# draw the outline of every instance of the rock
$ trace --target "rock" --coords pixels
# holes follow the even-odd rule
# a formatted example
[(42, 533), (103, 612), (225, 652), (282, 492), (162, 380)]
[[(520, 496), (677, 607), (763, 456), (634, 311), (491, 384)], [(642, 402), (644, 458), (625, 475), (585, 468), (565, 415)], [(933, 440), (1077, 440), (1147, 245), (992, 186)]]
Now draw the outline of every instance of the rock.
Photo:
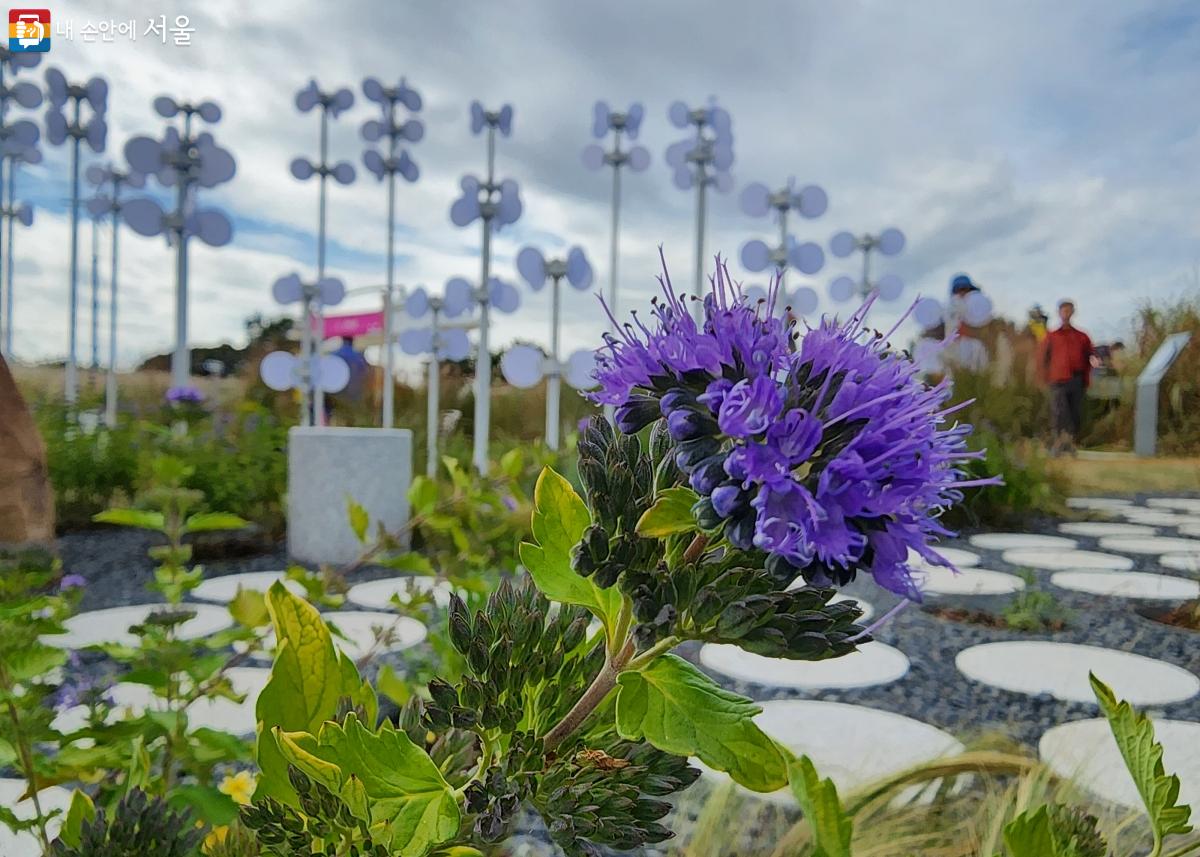
[(30, 412), (21, 395), (5, 359), (0, 356), (0, 544), (52, 543), (54, 538), (54, 498), (48, 474), (45, 446)]

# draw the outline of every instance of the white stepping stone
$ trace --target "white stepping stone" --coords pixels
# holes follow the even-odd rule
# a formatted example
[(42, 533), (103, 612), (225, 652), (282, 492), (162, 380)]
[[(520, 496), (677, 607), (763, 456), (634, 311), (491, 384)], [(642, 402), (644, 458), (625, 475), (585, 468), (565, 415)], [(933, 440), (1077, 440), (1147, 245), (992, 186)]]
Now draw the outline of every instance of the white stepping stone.
[(1067, 505), (1072, 508), (1102, 511), (1119, 510), (1132, 505), (1132, 500), (1121, 498), (1070, 497), (1066, 501)]
[(1194, 573), (1200, 573), (1200, 556), (1192, 554), (1171, 554), (1159, 557), (1159, 564), (1164, 568), (1172, 570)]
[(1075, 547), (1077, 542), (1073, 539), (1050, 535), (1015, 533), (985, 533), (971, 536), (969, 540), (972, 545), (981, 549), (996, 550), (1004, 550), (1028, 548), (1053, 548), (1070, 549)]
[(1093, 646), (1049, 641), (1028, 640), (987, 643), (965, 649), (956, 656), (956, 666), (966, 676), (982, 683), (1015, 692), (1033, 695), (1048, 694), (1060, 700), (1089, 703), (1095, 703), (1088, 676), (1090, 670), (1112, 687), (1117, 696), (1135, 705), (1161, 705), (1188, 699), (1200, 692), (1200, 678), (1180, 667), (1136, 654)]
[[(961, 549), (934, 545), (933, 550), (944, 558), (954, 566), (960, 568), (976, 566), (980, 561), (979, 555), (969, 551)], [(923, 568), (931, 565), (918, 553), (910, 549), (907, 561), (909, 566), (914, 569), (919, 567)]]
[(702, 647), (699, 658), (702, 666), (739, 680), (768, 686), (804, 689), (854, 689), (885, 684), (902, 678), (909, 670), (909, 660), (900, 650), (873, 640), (865, 644), (856, 651), (844, 656), (822, 661), (799, 661), (766, 657), (746, 652), (733, 644), (707, 644)]
[[(770, 736), (796, 754), (808, 756), (822, 777), (832, 778), (841, 795), (906, 770), (963, 752), (964, 746), (947, 732), (909, 717), (882, 710), (835, 702), (811, 700), (777, 700), (761, 703), (763, 711), (754, 718), (758, 726)], [(780, 805), (795, 806), (795, 799), (786, 787), (770, 794), (745, 793)], [(728, 781), (727, 775), (704, 768), (706, 777)]]
[(239, 589), (260, 592), (265, 594), (276, 581), (283, 580), (286, 588), (298, 597), (306, 597), (306, 591), (300, 583), (286, 578), (286, 571), (263, 571), (228, 575), (206, 579), (189, 594), (196, 599), (227, 604), (235, 598)]
[(1200, 523), (1179, 525), (1178, 531), (1181, 536), (1196, 538), (1200, 538)]
[(1159, 536), (1140, 537), (1136, 536), (1115, 536), (1101, 539), (1099, 543), (1101, 547), (1107, 550), (1136, 554), (1190, 554), (1200, 556), (1200, 539), (1194, 539)]
[[(1141, 809), (1142, 801), (1120, 754), (1108, 723), (1105, 719), (1091, 719), (1060, 724), (1049, 729), (1039, 741), (1039, 756), (1057, 774), (1078, 783), (1094, 795), (1115, 804)], [(1163, 765), (1167, 772), (1177, 774), (1180, 780), (1180, 802), (1190, 805), (1194, 814), (1200, 810), (1200, 723), (1164, 719), (1154, 721), (1155, 739), (1163, 745)]]
[(1151, 498), (1146, 501), (1148, 506), (1160, 508), (1173, 509), (1187, 513), (1200, 515), (1200, 499), (1196, 498)]
[(355, 604), (377, 610), (389, 610), (394, 608), (392, 597), (397, 596), (402, 604), (410, 603), (412, 592), (432, 593), (436, 605), (443, 608), (448, 607), (453, 589), (447, 582), (428, 577), (402, 576), (361, 583), (351, 587), (347, 594), (347, 599)]
[(1112, 554), (1080, 550), (1042, 549), (1017, 549), (1004, 552), (1001, 557), (1011, 565), (1047, 570), (1098, 570), (1123, 571), (1132, 568), (1134, 562), (1130, 558)]
[(1151, 536), (1156, 534), (1156, 529), (1152, 526), (1141, 524), (1114, 522), (1067, 522), (1059, 525), (1059, 530), (1070, 535), (1100, 538), (1112, 536)]
[[(42, 854), (42, 847), (35, 830), (15, 832), (0, 821), (0, 855), (7, 857), (22, 857)], [(0, 778), (0, 805), (11, 811), (21, 820), (28, 820), (35, 817), (35, 809), (32, 799), (19, 800), (28, 787), (25, 779)], [(38, 791), (38, 802), (43, 814), (60, 809), (62, 813), (46, 822), (47, 832), (50, 837), (57, 836), (71, 801), (71, 790), (58, 786), (51, 786)]]
[(1140, 508), (1134, 508), (1120, 514), (1127, 520), (1133, 523), (1158, 527), (1174, 527), (1189, 521), (1186, 517), (1171, 512)]
[[(334, 635), (334, 644), (351, 658), (357, 660), (370, 653), (379, 654), (396, 651), (416, 645), (423, 641), (427, 635), (426, 627), (415, 619), (381, 611), (336, 611), (322, 614), (322, 618), (341, 632), (342, 636)], [(381, 631), (387, 637), (377, 643), (377, 637)]]
[(1025, 581), (1014, 574), (972, 567), (957, 573), (950, 569), (935, 567), (929, 567), (914, 571), (914, 576), (922, 593), (938, 595), (996, 595), (1013, 593), (1025, 589)]
[[(153, 613), (171, 609), (167, 604), (145, 604), (111, 608), (80, 613), (63, 622), (67, 632), (57, 635), (46, 635), (41, 640), (47, 644), (65, 648), (77, 649), (98, 644), (137, 645), (138, 637), (129, 631), (130, 626), (141, 624)], [(227, 609), (210, 605), (186, 604), (178, 608), (194, 612), (196, 616), (176, 628), (179, 639), (196, 639), (208, 636), (229, 627), (233, 621)]]
[(1065, 589), (1093, 594), (1142, 599), (1181, 601), (1200, 597), (1200, 583), (1174, 576), (1137, 572), (1075, 571), (1055, 572), (1051, 577), (1051, 583)]

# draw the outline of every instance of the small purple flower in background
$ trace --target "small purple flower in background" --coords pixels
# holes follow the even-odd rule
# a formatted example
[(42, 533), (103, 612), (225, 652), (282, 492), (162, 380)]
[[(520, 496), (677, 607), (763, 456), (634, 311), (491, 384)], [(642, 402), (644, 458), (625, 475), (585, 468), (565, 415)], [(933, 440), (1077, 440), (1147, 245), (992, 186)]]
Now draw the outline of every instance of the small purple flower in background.
[(501, 496), (501, 500), (506, 509), (510, 512), (515, 512), (519, 507), (517, 500), (510, 494), (507, 493)]
[(197, 388), (192, 386), (176, 386), (168, 389), (165, 395), (167, 402), (174, 405), (185, 404), (199, 404), (205, 401), (205, 395)]
[(845, 585), (862, 569), (888, 590), (913, 600), (921, 598), (908, 566), (910, 550), (932, 564), (951, 566), (932, 546), (933, 540), (953, 535), (938, 522), (943, 511), (961, 500), (963, 488), (1000, 483), (998, 478), (967, 480), (960, 463), (984, 455), (966, 448), (971, 426), (952, 424), (949, 381), (931, 387), (923, 383), (912, 360), (890, 348), (887, 334), (869, 333), (864, 324), (870, 299), (844, 323), (827, 319), (800, 336), (793, 324), (774, 317), (779, 283), (773, 283), (766, 302), (748, 303), (719, 258), (699, 324), (672, 290), (666, 274), (659, 278), (664, 298), (654, 302), (652, 327), (635, 317), (597, 353), (595, 402), (615, 406), (618, 429), (633, 434), (662, 416), (676, 445), (675, 461), (701, 499), (693, 510), (704, 528), (721, 530), (733, 547), (767, 553), (766, 567), (782, 587), (799, 575), (812, 584)]
[(71, 589), (83, 587), (87, 585), (87, 580), (83, 576), (76, 574), (67, 574), (60, 579), (59, 586), (60, 591), (66, 591)]

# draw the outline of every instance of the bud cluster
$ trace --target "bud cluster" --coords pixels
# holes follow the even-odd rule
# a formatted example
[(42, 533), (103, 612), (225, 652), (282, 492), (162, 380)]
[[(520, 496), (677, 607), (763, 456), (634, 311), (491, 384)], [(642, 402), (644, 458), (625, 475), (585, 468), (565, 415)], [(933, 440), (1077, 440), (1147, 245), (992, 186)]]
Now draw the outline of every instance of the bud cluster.
[(240, 808), (240, 818), (243, 825), (254, 832), (265, 853), (286, 857), (328, 854), (351, 857), (389, 857), (386, 846), (372, 843), (366, 822), (354, 817), (346, 803), (322, 784), (313, 780), (294, 766), (288, 765), (289, 780), (300, 801), (300, 811), (271, 798)]
[(480, 841), (491, 843), (498, 841), (506, 835), (508, 822), (516, 815), (522, 803), (532, 798), (537, 788), (537, 777), (544, 765), (544, 750), (542, 741), (529, 732), (518, 732), (513, 734), (508, 748), (499, 763), (490, 765), (482, 779), (470, 783), (464, 793), (466, 810), (475, 815), (474, 832)]
[(102, 808), (98, 809), (94, 819), (82, 824), (78, 847), (68, 846), (60, 839), (52, 843), (50, 854), (54, 857), (88, 857), (92, 855), (153, 855), (157, 857), (186, 857), (195, 853), (203, 834), (186, 811), (175, 812), (162, 798), (148, 796), (136, 788), (125, 795), (110, 814)]

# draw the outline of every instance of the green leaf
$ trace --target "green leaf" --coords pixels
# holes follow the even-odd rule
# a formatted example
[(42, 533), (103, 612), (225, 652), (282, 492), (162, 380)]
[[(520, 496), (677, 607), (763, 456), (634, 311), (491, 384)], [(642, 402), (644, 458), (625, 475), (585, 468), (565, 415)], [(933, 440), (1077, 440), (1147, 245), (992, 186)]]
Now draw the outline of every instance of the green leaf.
[[(460, 812), (454, 792), (430, 757), (386, 719), (378, 732), (369, 731), (352, 712), (342, 725), (328, 721), (321, 729), (318, 737), (281, 735), (280, 742), (290, 762), (341, 794), (347, 783), (357, 780), (366, 796), (373, 839), (402, 857), (422, 857), (436, 845), (456, 838), (460, 824)], [(351, 797), (359, 786), (355, 785), (344, 791)], [(332, 772), (338, 781), (331, 785), (329, 778)]]
[(258, 628), (270, 622), (270, 614), (267, 608), (266, 599), (263, 593), (252, 589), (244, 589), (239, 586), (234, 598), (230, 601), (228, 608), (231, 615), (238, 623), (247, 628)]
[(347, 503), (350, 526), (357, 540), (362, 544), (366, 543), (370, 520), (369, 515), (365, 507), (358, 503), (353, 498), (347, 497)]
[(280, 581), (276, 581), (266, 596), (277, 639), (276, 658), (268, 681), (256, 703), (256, 715), (259, 722), (257, 748), (258, 761), (261, 773), (254, 798), (271, 797), (298, 806), (297, 797), (287, 778), (286, 763), (272, 734), (276, 728), (286, 732), (306, 732), (315, 734), (323, 723), (337, 716), (339, 700), (348, 698), (352, 704), (363, 705), (369, 720), (373, 720), (377, 710), (377, 700), (369, 684), (361, 680), (351, 660), (336, 650), (329, 630), (315, 608), (289, 591)]
[(1047, 806), (1043, 805), (1033, 812), (1027, 811), (1020, 814), (1004, 828), (1003, 837), (1009, 857), (1057, 857), (1055, 844)]
[(655, 659), (642, 669), (623, 672), (619, 675), (616, 705), (616, 723), (619, 734), (627, 740), (645, 739), (661, 750), (678, 755), (695, 755), (712, 768), (728, 772), (735, 781), (756, 792), (773, 792), (789, 782), (786, 761), (778, 746), (752, 720), (762, 710), (755, 702), (721, 688), (692, 664), (674, 655), (668, 654)]
[(164, 515), (160, 512), (118, 508), (106, 510), (93, 516), (93, 521), (103, 523), (161, 531), (164, 529), (165, 523)]
[(1153, 725), (1145, 714), (1136, 710), (1126, 701), (1118, 701), (1112, 690), (1094, 675), (1089, 673), (1091, 685), (1101, 709), (1108, 721), (1119, 750), (1145, 806), (1154, 837), (1153, 855), (1160, 855), (1164, 838), (1176, 834), (1186, 834), (1192, 829), (1189, 823), (1191, 808), (1187, 805), (1178, 803), (1180, 784), (1178, 776), (1165, 774), (1162, 745), (1155, 741)]
[(210, 513), (199, 513), (189, 516), (186, 520), (183, 528), (185, 533), (192, 533), (242, 529), (249, 525), (249, 522), (233, 514), (216, 512)]
[(93, 802), (89, 796), (79, 789), (75, 789), (72, 793), (70, 804), (59, 833), (59, 838), (66, 844), (74, 848), (80, 844), (82, 825), (86, 822), (90, 822), (95, 818), (96, 810)]
[(376, 686), (379, 691), (388, 697), (399, 706), (403, 706), (412, 695), (412, 689), (405, 681), (396, 674), (390, 665), (384, 664), (380, 669), (376, 679)]
[(585, 607), (604, 623), (610, 632), (621, 606), (622, 594), (614, 587), (603, 591), (590, 580), (579, 575), (571, 568), (570, 551), (579, 540), (591, 520), (585, 503), (568, 481), (551, 468), (547, 467), (542, 470), (535, 487), (532, 528), (537, 544), (522, 543), (519, 550), (520, 558), (539, 589), (548, 599)]
[(438, 495), (437, 483), (427, 476), (414, 476), (412, 483), (408, 488), (408, 505), (412, 507), (411, 512), (415, 515), (426, 515), (432, 512), (437, 503)]
[(436, 576), (437, 572), (429, 560), (424, 556), (415, 552), (408, 552), (373, 561), (378, 565), (420, 576)]
[(788, 778), (791, 789), (811, 830), (816, 852), (814, 857), (851, 857), (852, 820), (844, 811), (839, 800), (836, 787), (830, 778), (820, 779), (814, 765), (806, 755), (788, 763)]
[(228, 825), (238, 816), (238, 807), (233, 798), (213, 787), (194, 784), (175, 785), (168, 794), (168, 803), (175, 808), (190, 808), (197, 818), (211, 825)]
[(658, 494), (653, 505), (645, 511), (637, 523), (635, 530), (636, 534), (645, 538), (663, 539), (673, 535), (698, 530), (698, 525), (691, 509), (699, 498), (695, 491), (687, 487), (668, 488)]
[(68, 653), (62, 648), (49, 646), (35, 642), (25, 649), (13, 650), (5, 653), (5, 667), (11, 682), (24, 682), (42, 675), (55, 668), (60, 667), (66, 662)]
[(18, 759), (18, 754), (16, 750), (10, 742), (0, 737), (0, 768), (7, 767)]

